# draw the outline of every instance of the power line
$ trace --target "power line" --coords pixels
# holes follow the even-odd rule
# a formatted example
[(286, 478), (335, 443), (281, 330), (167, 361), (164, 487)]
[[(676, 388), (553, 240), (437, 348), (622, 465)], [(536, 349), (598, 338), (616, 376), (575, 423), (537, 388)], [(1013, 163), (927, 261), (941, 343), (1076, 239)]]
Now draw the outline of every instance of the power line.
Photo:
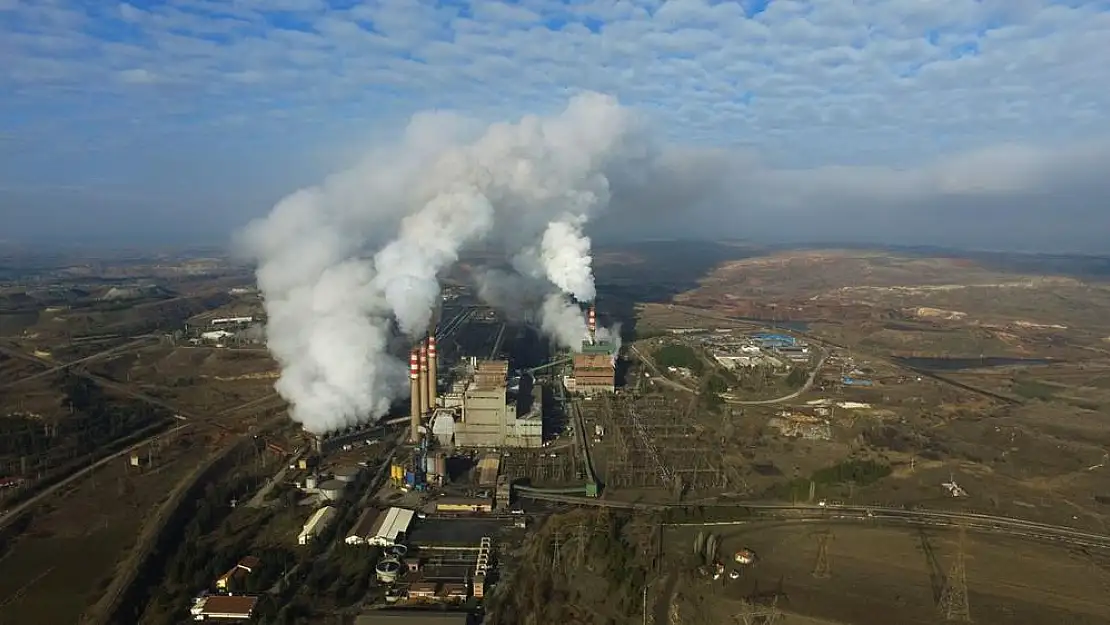
[(939, 606), (940, 611), (945, 621), (971, 623), (969, 600), (966, 581), (965, 552), (966, 527), (960, 525), (955, 560), (946, 579)]

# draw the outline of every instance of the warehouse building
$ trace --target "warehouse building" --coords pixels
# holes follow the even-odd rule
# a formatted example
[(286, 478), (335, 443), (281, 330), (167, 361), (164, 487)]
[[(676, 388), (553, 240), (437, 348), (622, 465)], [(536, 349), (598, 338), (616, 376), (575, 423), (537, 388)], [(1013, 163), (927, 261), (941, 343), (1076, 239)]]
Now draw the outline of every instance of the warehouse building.
[(408, 533), (414, 514), (413, 510), (395, 507), (391, 507), (375, 521), (371, 528), (370, 535), (366, 540), (368, 544), (381, 547), (388, 547), (397, 544), (403, 536)]
[(298, 537), (298, 544), (303, 545), (307, 545), (323, 533), (336, 517), (336, 508), (329, 506), (324, 506), (316, 511), (308, 520), (304, 525), (301, 532)]
[(345, 539), (345, 543), (352, 546), (369, 544), (371, 539), (376, 535), (379, 528), (378, 520), (383, 516), (380, 510), (372, 507), (363, 511), (348, 534)]
[(221, 592), (228, 592), (233, 589), (255, 570), (260, 566), (260, 560), (254, 556), (245, 556), (233, 567), (217, 579), (215, 583), (216, 588)]
[(258, 601), (258, 597), (242, 595), (233, 596), (209, 595), (196, 598), (190, 612), (195, 620), (201, 621), (209, 619), (227, 621), (245, 621), (251, 619)]

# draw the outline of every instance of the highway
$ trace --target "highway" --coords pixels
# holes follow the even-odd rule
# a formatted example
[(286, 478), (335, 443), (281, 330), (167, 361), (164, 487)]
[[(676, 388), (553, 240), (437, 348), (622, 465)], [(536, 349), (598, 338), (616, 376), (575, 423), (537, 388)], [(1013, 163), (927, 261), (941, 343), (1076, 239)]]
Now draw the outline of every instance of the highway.
[[(751, 523), (766, 519), (816, 523), (829, 522), (899, 523), (919, 526), (960, 527), (992, 533), (1006, 534), (1028, 539), (1055, 541), (1089, 548), (1110, 549), (1110, 536), (1071, 528), (1015, 518), (975, 513), (844, 505), (826, 506), (752, 502), (734, 503), (716, 503), (704, 507), (748, 509), (749, 519), (712, 523), (716, 525), (730, 524), (738, 525)], [(685, 509), (696, 504), (653, 504), (617, 501), (521, 490), (519, 496), (536, 500), (575, 505), (623, 509), (661, 511), (671, 509)], [(689, 523), (684, 525), (704, 525), (707, 523)]]

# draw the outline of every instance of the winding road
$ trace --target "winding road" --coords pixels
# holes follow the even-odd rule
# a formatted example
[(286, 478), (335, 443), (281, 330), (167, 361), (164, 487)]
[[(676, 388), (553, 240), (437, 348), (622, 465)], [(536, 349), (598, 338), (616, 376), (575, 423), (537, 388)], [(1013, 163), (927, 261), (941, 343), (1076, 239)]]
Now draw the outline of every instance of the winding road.
[(776, 398), (761, 400), (740, 400), (725, 398), (726, 403), (732, 405), (770, 405), (790, 401), (798, 397), (808, 391), (813, 385), (828, 356), (828, 352), (823, 352), (821, 357), (816, 366), (812, 369), (805, 382), (800, 388), (789, 394)]
[[(800, 396), (809, 390), (815, 382), (817, 376), (828, 357), (828, 352), (823, 351), (820, 359), (815, 367), (810, 372), (804, 384), (798, 389), (786, 395), (780, 397), (760, 400), (741, 400), (722, 397), (728, 405), (771, 405), (790, 401)], [(697, 393), (698, 391), (673, 380), (664, 375), (653, 360), (642, 352), (634, 345), (630, 345), (629, 350), (654, 373), (652, 379), (683, 392)]]

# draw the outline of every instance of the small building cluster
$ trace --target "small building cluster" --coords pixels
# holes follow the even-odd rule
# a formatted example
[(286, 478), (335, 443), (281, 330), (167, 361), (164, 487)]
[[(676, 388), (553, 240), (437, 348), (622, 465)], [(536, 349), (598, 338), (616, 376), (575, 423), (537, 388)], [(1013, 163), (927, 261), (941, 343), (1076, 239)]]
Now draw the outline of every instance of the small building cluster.
[(719, 365), (732, 370), (763, 366), (780, 369), (793, 365), (803, 365), (809, 363), (812, 357), (811, 351), (808, 345), (792, 336), (783, 334), (758, 333), (736, 337), (729, 329), (708, 333), (700, 340)]

